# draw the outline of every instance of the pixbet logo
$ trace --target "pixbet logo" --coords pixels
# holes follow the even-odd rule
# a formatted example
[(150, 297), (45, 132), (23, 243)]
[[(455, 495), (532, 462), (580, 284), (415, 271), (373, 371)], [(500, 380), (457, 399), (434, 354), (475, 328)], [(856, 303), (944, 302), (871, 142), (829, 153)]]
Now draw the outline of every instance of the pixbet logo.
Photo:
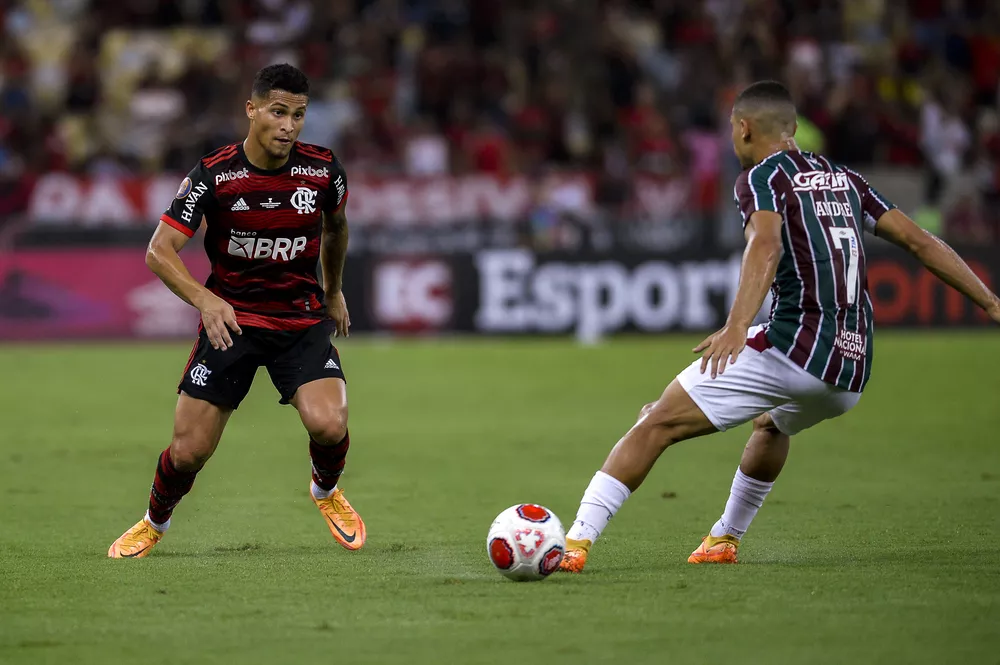
[(249, 172), (247, 168), (244, 168), (238, 171), (231, 171), (219, 174), (215, 176), (215, 185), (217, 186), (222, 183), (242, 179), (249, 178)]
[(328, 168), (324, 167), (320, 169), (316, 169), (310, 166), (294, 166), (291, 170), (290, 176), (305, 176), (321, 178), (329, 178), (329, 172)]
[(450, 267), (445, 262), (434, 260), (389, 260), (378, 264), (373, 270), (373, 306), (375, 319), (380, 325), (403, 330), (419, 330), (445, 326), (451, 319), (453, 311), (452, 288), (452, 275)]
[(307, 239), (304, 235), (294, 238), (257, 238), (255, 232), (246, 232), (233, 230), (228, 247), (228, 254), (242, 258), (251, 259), (272, 259), (278, 261), (291, 261), (306, 248)]

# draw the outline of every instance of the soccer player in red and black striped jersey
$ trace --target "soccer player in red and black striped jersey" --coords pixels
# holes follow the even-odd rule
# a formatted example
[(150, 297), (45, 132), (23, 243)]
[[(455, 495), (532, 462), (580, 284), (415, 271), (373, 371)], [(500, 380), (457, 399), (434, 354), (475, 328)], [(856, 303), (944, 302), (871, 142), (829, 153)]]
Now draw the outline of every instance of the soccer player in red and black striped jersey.
[[(642, 408), (638, 421), (616, 445), (584, 494), (577, 517), (567, 535), (567, 552), (560, 569), (570, 572), (581, 572), (593, 542), (667, 447), (683, 440), (753, 422), (753, 432), (743, 454), (724, 513), (688, 560), (693, 563), (736, 563), (739, 543), (771, 488), (786, 459), (792, 435), (850, 410), (859, 400), (873, 368), (873, 312), (867, 286), (863, 233), (873, 233), (911, 252), (935, 274), (1000, 322), (1000, 301), (949, 246), (917, 226), (855, 172), (814, 153), (799, 151), (795, 144), (796, 110), (789, 94), (780, 83), (765, 81), (750, 86), (737, 97), (731, 116), (733, 147), (745, 170), (737, 179), (734, 196), (743, 219), (747, 241), (737, 294), (725, 326), (693, 349), (703, 357), (680, 373), (658, 400)], [(770, 287), (774, 303), (767, 325), (749, 328)]]
[[(359, 549), (366, 540), (365, 525), (338, 485), (349, 447), (346, 386), (338, 352), (330, 336), (347, 336), (351, 322), (340, 286), (349, 235), (345, 213), (348, 192), (344, 168), (329, 149), (298, 142), (310, 96), (307, 76), (287, 63), (265, 67), (256, 75), (246, 109), (250, 127), (246, 140), (219, 149), (203, 158), (182, 182), (169, 209), (163, 215), (147, 249), (146, 264), (179, 297), (201, 312), (201, 328), (178, 388), (179, 395), (170, 445), (159, 456), (145, 516), (110, 546), (109, 557), (145, 557), (168, 529), (173, 511), (219, 443), (227, 421), (248, 392), (258, 367), (265, 366), (284, 404), (294, 405), (308, 434), (312, 469), (310, 492), (336, 541), (349, 550)], [(204, 286), (194, 280), (177, 253), (204, 223), (204, 244), (212, 272)], [(323, 284), (317, 277), (317, 264), (322, 266)]]

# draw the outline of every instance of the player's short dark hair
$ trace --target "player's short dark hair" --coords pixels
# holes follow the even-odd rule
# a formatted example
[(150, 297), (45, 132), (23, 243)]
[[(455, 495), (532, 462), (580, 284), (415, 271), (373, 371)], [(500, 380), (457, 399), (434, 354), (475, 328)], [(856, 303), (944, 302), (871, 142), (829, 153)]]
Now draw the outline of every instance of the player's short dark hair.
[(733, 113), (738, 117), (752, 118), (760, 123), (762, 131), (777, 134), (794, 131), (797, 114), (792, 96), (786, 87), (779, 82), (771, 80), (754, 82), (737, 96), (733, 106)]
[(287, 63), (269, 65), (259, 70), (254, 79), (252, 87), (252, 96), (259, 98), (265, 98), (270, 91), (278, 89), (293, 94), (309, 95), (309, 79), (301, 70)]

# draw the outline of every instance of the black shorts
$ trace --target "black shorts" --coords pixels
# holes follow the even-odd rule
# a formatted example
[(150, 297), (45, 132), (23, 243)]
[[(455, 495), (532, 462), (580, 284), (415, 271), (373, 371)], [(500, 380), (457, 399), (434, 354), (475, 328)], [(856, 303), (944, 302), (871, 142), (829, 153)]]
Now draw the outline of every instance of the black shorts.
[(300, 386), (312, 381), (325, 378), (337, 378), (345, 380), (338, 351), (331, 341), (331, 336), (335, 329), (335, 323), (328, 320), (315, 324), (305, 330), (290, 332), (242, 326), (242, 335), (231, 334), (233, 346), (225, 351), (213, 349), (205, 331), (201, 329), (177, 390), (219, 406), (236, 409), (248, 393), (258, 368), (264, 366), (281, 397), (280, 404), (287, 404)]

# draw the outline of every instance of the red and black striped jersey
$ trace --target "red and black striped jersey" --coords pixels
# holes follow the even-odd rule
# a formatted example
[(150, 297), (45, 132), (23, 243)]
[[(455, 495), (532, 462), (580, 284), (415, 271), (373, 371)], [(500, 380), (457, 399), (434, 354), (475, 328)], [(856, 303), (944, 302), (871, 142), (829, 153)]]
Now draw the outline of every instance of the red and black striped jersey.
[(212, 267), (206, 287), (233, 306), (239, 325), (277, 330), (301, 330), (326, 317), (322, 289), (318, 277), (322, 223), (322, 215), (339, 211), (349, 197), (344, 167), (328, 148), (296, 142), (285, 166), (268, 171), (255, 167), (246, 157), (242, 143), (225, 146), (205, 156), (182, 182), (173, 201), (160, 220), (191, 237), (205, 220), (205, 249)]
[(774, 296), (766, 340), (811, 374), (828, 383), (859, 393), (870, 378), (873, 354), (873, 309), (867, 285), (864, 232), (875, 233), (879, 218), (894, 207), (854, 171), (811, 152), (780, 151), (738, 176), (733, 194), (746, 224), (756, 210), (776, 212), (783, 217), (782, 238), (783, 250), (772, 289)]

